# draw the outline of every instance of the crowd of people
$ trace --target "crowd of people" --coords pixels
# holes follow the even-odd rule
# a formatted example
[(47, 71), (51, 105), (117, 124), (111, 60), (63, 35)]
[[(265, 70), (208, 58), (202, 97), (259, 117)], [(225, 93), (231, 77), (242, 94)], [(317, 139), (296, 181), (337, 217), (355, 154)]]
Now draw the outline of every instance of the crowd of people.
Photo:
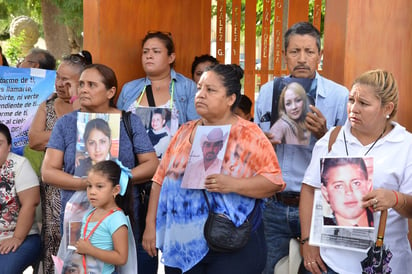
[[(276, 78), (261, 87), (252, 115), (252, 100), (241, 93), (243, 72), (239, 65), (221, 64), (212, 56), (205, 54), (195, 57), (191, 68), (192, 80), (175, 71), (175, 47), (171, 33), (156, 31), (147, 33), (141, 44), (142, 52), (141, 61), (146, 77), (124, 83), (120, 93), (115, 72), (104, 64), (94, 63), (88, 50), (65, 56), (57, 67), (54, 94), (39, 106), (28, 135), (29, 142), (22, 157), (11, 152), (11, 134), (6, 125), (0, 123), (0, 210), (0, 260), (7, 273), (20, 273), (29, 266), (34, 266), (36, 273), (62, 273), (71, 267), (85, 272), (114, 273), (129, 271), (147, 274), (157, 274), (161, 259), (166, 274), (244, 273), (248, 274), (273, 273), (277, 263), (289, 253), (290, 240), (297, 239), (301, 247), (300, 273), (362, 273), (361, 261), (367, 257), (366, 251), (345, 249), (336, 244), (332, 246), (312, 244), (311, 236), (315, 225), (314, 206), (319, 196), (324, 201), (321, 226), (352, 229), (377, 229), (382, 210), (388, 212), (385, 241), (393, 253), (389, 266), (395, 274), (412, 268), (412, 252), (408, 240), (408, 220), (412, 215), (412, 135), (394, 119), (398, 109), (399, 92), (393, 73), (381, 69), (369, 70), (355, 79), (350, 91), (345, 87), (320, 75), (317, 70), (322, 54), (320, 32), (309, 22), (299, 22), (289, 27), (284, 36), (284, 59), (290, 75)], [(214, 213), (230, 221), (232, 233), (248, 225), (243, 245), (222, 253), (212, 245), (204, 227)], [(79, 236), (73, 243), (72, 260), (63, 257), (62, 269), (58, 269), (52, 258), (67, 249), (65, 237), (69, 237), (66, 213), (77, 193), (86, 193), (89, 210), (84, 209)], [(56, 69), (56, 60), (47, 50), (32, 49), (17, 66), (23, 68)], [(88, 114), (120, 115), (116, 140), (107, 120), (99, 118), (89, 120), (79, 135), (78, 116)], [(35, 220), (36, 209), (41, 204), (41, 230)], [(84, 145), (84, 153), (80, 157), (77, 148)], [(112, 154), (114, 149), (119, 149), (115, 158)]]

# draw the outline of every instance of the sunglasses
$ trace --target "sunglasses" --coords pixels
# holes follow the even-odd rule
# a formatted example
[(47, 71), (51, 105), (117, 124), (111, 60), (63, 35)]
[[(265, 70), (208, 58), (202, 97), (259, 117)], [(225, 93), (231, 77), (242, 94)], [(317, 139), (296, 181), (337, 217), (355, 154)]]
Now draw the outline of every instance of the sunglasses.
[(89, 64), (89, 61), (80, 53), (76, 54), (71, 54), (63, 57), (64, 62), (65, 61), (68, 61), (75, 64), (80, 64), (84, 66)]

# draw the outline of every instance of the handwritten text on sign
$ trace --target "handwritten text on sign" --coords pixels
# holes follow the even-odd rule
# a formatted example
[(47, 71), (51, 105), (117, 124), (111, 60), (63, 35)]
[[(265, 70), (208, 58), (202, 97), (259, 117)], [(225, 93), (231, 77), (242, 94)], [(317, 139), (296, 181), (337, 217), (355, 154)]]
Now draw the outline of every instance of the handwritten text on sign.
[(12, 138), (12, 151), (18, 154), (22, 155), (24, 147), (28, 142), (28, 131), (35, 114), (39, 105), (49, 97), (54, 92), (55, 71), (36, 69), (30, 69), (6, 67), (0, 66), (0, 122), (8, 126), (10, 130)]

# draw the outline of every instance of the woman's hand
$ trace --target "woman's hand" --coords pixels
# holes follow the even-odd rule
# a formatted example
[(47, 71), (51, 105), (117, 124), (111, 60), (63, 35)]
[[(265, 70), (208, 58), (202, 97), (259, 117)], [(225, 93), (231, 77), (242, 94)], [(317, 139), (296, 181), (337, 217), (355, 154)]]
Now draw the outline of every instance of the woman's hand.
[(15, 252), (20, 246), (23, 242), (23, 240), (13, 237), (2, 240), (0, 243), (0, 254), (5, 255), (3, 254), (7, 254), (10, 252)]
[(77, 153), (75, 159), (75, 167), (78, 167), (80, 165), (80, 161), (86, 158), (84, 154), (82, 153)]
[(156, 241), (156, 230), (154, 226), (147, 223), (146, 222), (146, 226), (142, 239), (142, 245), (146, 252), (152, 257), (157, 256)]
[(212, 192), (225, 193), (236, 192), (233, 186), (234, 182), (233, 177), (227, 175), (219, 174), (214, 174), (206, 177), (205, 182), (205, 187), (207, 191)]
[[(226, 194), (229, 193), (236, 193), (245, 196), (258, 199), (273, 196), (277, 192), (282, 190), (283, 185), (273, 183), (268, 179), (262, 175), (256, 175), (251, 177), (243, 178), (238, 178), (227, 175), (219, 174), (213, 174), (205, 177), (205, 189), (210, 192), (214, 192)], [(279, 175), (280, 181), (282, 177)]]
[(327, 269), (323, 261), (320, 256), (320, 252), (319, 247), (314, 246), (310, 246), (307, 241), (306, 243), (302, 245), (301, 251), (305, 268), (312, 273), (317, 274), (326, 273)]
[(90, 253), (90, 249), (94, 248), (93, 247), (91, 243), (88, 240), (80, 239), (75, 243), (76, 251), (77, 253), (81, 254), (86, 255)]
[(303, 258), (304, 266), (310, 272), (319, 274), (323, 272), (325, 273), (327, 269), (320, 255), (320, 251), (319, 247), (314, 246), (310, 246), (308, 241), (310, 233), (311, 222), (314, 197), (314, 192), (315, 188), (307, 184), (303, 183), (301, 188), (301, 192), (299, 208), (299, 215), (301, 222), (301, 228), (302, 238), (305, 239), (301, 246), (301, 253)]
[(153, 182), (149, 200), (149, 205), (146, 218), (146, 225), (145, 230), (143, 234), (142, 245), (143, 247), (150, 256), (157, 256), (156, 241), (156, 218), (158, 203), (160, 192), (161, 186), (155, 182)]
[(47, 184), (53, 185), (53, 186), (67, 190), (86, 190), (86, 185), (85, 181), (81, 178), (76, 178), (71, 174), (67, 173), (63, 170), (63, 166), (64, 152), (53, 148), (47, 148), (44, 159), (42, 163), (41, 171), (42, 177), (42, 181)]
[[(362, 198), (363, 202), (362, 206), (365, 208), (370, 207), (375, 211), (380, 211), (391, 208), (395, 207), (397, 204), (396, 199), (397, 201), (397, 198), (394, 192), (394, 191), (381, 188), (372, 191), (367, 194)], [(398, 195), (398, 204), (403, 202), (399, 200), (399, 193)]]

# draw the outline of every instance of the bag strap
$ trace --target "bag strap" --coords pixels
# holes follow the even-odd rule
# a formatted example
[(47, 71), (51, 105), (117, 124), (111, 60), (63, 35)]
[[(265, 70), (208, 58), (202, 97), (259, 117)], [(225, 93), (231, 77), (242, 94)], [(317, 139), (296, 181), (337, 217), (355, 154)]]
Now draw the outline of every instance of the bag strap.
[(157, 106), (155, 104), (152, 88), (152, 87), (153, 86), (149, 85), (147, 86), (146, 87), (146, 96), (148, 101), (148, 105), (151, 107)]
[[(122, 113), (122, 118), (126, 131), (127, 134), (133, 147), (134, 142), (133, 141), (133, 134), (131, 122), (131, 112), (127, 112), (123, 110)], [(135, 153), (133, 152), (136, 167), (138, 164), (138, 160)]]
[(278, 103), (281, 92), (280, 88), (282, 81), (283, 78), (282, 77), (278, 77), (274, 79), (273, 87), (272, 102), (271, 118), (270, 122), (270, 126), (271, 126), (277, 121), (278, 117)]
[[(88, 225), (91, 219), (95, 212), (94, 210), (88, 217), (84, 226), (83, 235), (83, 239), (85, 240), (89, 240), (92, 235), (98, 227), (105, 219), (116, 211), (121, 210), (120, 208), (116, 208), (111, 210), (98, 221), (98, 222), (93, 228), (87, 236), (86, 235)], [(82, 256), (82, 262), (85, 273), (87, 273), (87, 269), (86, 256), (84, 253)]]
[(209, 211), (210, 212), (211, 212), (211, 208), (210, 205), (207, 195), (204, 189), (202, 191), (204, 196), (207, 203), (207, 204)]
[(328, 152), (330, 152), (332, 147), (332, 146), (336, 140), (339, 133), (342, 127), (343, 126), (336, 126), (332, 131), (329, 138), (328, 148)]
[[(258, 208), (260, 203), (260, 199), (256, 199), (256, 201), (254, 207), (252, 211), (248, 216), (247, 220), (252, 220), (255, 215), (255, 213), (257, 209)], [(204, 189), (202, 189), (203, 194), (205, 198), (209, 211), (209, 213), (213, 213), (212, 212), (209, 200), (206, 193)]]

